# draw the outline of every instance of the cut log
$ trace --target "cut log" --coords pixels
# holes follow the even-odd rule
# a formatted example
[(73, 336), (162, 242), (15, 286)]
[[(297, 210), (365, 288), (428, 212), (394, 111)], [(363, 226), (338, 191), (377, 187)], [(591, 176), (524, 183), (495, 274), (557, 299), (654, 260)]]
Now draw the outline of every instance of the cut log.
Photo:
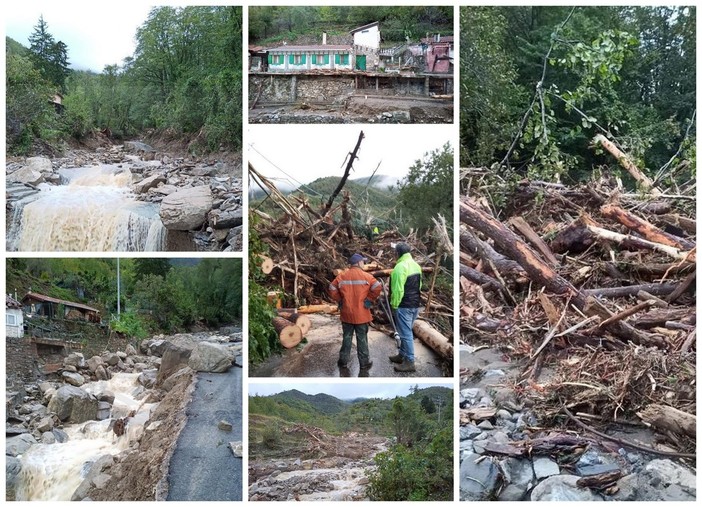
[(272, 322), (281, 343), (286, 348), (292, 348), (298, 345), (301, 341), (303, 336), (300, 327), (281, 317), (275, 317)]
[(655, 250), (666, 254), (676, 259), (686, 261), (695, 262), (696, 258), (696, 252), (694, 249), (689, 251), (683, 251), (680, 249), (659, 243), (652, 242), (635, 236), (622, 234), (599, 227), (591, 224), (587, 224), (587, 229), (596, 236), (602, 239), (616, 242), (627, 248)]
[(453, 345), (449, 339), (444, 336), (438, 331), (431, 326), (428, 322), (417, 319), (413, 326), (413, 333), (424, 343), (431, 348), (442, 357), (446, 359), (453, 359)]
[(663, 296), (671, 294), (679, 287), (680, 283), (655, 283), (653, 284), (646, 284), (605, 288), (587, 289), (583, 291), (585, 295), (610, 298), (633, 296), (637, 295), (641, 290), (655, 296)]
[(512, 217), (509, 221), (510, 224), (531, 243), (552, 266), (558, 266), (560, 263), (551, 250), (541, 238), (522, 217)]
[(659, 429), (672, 431), (673, 433), (696, 437), (696, 416), (668, 406), (656, 404), (651, 404), (637, 414), (643, 421)]
[(309, 305), (301, 306), (296, 310), (300, 313), (325, 313), (330, 314), (338, 312), (338, 306), (334, 304), (318, 304), (314, 305)]
[(265, 274), (270, 274), (273, 270), (274, 264), (271, 258), (267, 256), (263, 255), (259, 255), (260, 264), (259, 264), (261, 271)]
[(696, 220), (675, 214), (665, 214), (656, 218), (666, 224), (675, 227), (679, 228), (690, 234), (696, 234)]
[(636, 232), (649, 241), (673, 247), (682, 250), (690, 250), (695, 247), (695, 243), (686, 239), (678, 237), (661, 230), (652, 224), (644, 220), (630, 212), (612, 204), (607, 204), (600, 208), (601, 213), (605, 216), (615, 220)]
[(299, 313), (295, 313), (288, 319), (300, 328), (302, 332), (303, 338), (312, 326), (312, 322), (310, 318), (305, 314)]
[(462, 250), (484, 261), (489, 265), (494, 264), (500, 273), (504, 276), (510, 276), (516, 278), (523, 278), (526, 274), (524, 269), (516, 262), (495, 251), (489, 244), (476, 237), (470, 230), (462, 228), (460, 235), (460, 245)]
[(620, 165), (638, 182), (642, 189), (647, 190), (651, 190), (653, 195), (659, 195), (660, 193), (654, 186), (653, 181), (647, 176), (629, 159), (627, 155), (620, 150), (610, 141), (601, 134), (597, 134), (592, 141), (596, 145), (600, 145), (616, 158)]

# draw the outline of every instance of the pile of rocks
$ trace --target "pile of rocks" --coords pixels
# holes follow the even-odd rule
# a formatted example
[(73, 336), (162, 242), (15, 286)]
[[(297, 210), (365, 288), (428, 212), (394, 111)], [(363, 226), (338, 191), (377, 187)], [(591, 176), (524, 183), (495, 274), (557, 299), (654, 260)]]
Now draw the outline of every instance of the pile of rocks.
[[(516, 397), (512, 387), (517, 370), (498, 352), (489, 348), (476, 349), (462, 344), (461, 353), (461, 364), (467, 374), (460, 393), (461, 418), (460, 435), (460, 499), (468, 501), (494, 500), (509, 501), (582, 501), (623, 500), (627, 501), (694, 500), (696, 496), (696, 478), (694, 473), (684, 466), (669, 459), (658, 459), (614, 444), (583, 439), (570, 452), (555, 448), (550, 452), (532, 451), (519, 456), (511, 455), (507, 449), (517, 449), (509, 444), (540, 437), (537, 419), (528, 406), (528, 400)], [(602, 491), (583, 486), (583, 479), (598, 477), (608, 473), (613, 478)]]

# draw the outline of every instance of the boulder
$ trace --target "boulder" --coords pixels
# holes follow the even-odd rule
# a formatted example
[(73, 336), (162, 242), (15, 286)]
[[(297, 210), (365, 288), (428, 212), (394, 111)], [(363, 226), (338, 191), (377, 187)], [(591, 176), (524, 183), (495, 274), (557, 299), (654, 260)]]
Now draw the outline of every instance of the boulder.
[(162, 200), (159, 213), (163, 224), (166, 229), (185, 231), (199, 229), (205, 221), (208, 212), (212, 208), (213, 200), (211, 189), (208, 185), (204, 185), (196, 187), (183, 189), (166, 196)]
[(589, 501), (602, 501), (603, 499), (588, 488), (581, 488), (577, 486), (577, 481), (581, 478), (573, 475), (556, 475), (547, 478), (537, 485), (533, 490), (530, 497), (530, 501), (555, 501), (559, 502), (574, 501), (588, 502)]
[(155, 152), (154, 148), (144, 143), (136, 141), (125, 141), (124, 146), (125, 151), (138, 152)]
[(68, 434), (62, 430), (57, 428), (53, 428), (52, 432), (56, 439), (56, 442), (60, 443), (64, 443), (68, 441), (69, 439)]
[(30, 157), (26, 159), (25, 167), (30, 169), (36, 171), (44, 173), (49, 173), (53, 172), (52, 164), (50, 159), (46, 157), (39, 156), (37, 157)]
[(661, 501), (694, 501), (696, 497), (696, 477), (691, 471), (679, 464), (667, 459), (659, 459), (649, 462), (639, 474), (626, 476), (618, 481), (619, 490), (614, 498), (618, 500)]
[(80, 387), (85, 383), (85, 379), (81, 374), (65, 371), (62, 373), (62, 377), (65, 382), (73, 386)]
[(120, 357), (115, 353), (104, 353), (102, 356), (103, 361), (108, 365), (111, 366), (116, 366), (120, 361)]
[(24, 167), (7, 176), (7, 181), (12, 183), (12, 182), (32, 185), (35, 186), (45, 181), (44, 175), (40, 172), (32, 169), (28, 167)]
[(137, 381), (143, 386), (148, 389), (150, 389), (154, 387), (156, 383), (158, 370), (154, 369), (148, 369), (150, 370), (145, 370), (138, 376)]
[(30, 434), (26, 433), (14, 437), (6, 438), (6, 455), (15, 457), (23, 454), (33, 445), (37, 443), (35, 437)]
[(218, 424), (218, 429), (222, 430), (223, 431), (231, 432), (233, 428), (232, 424), (230, 422), (223, 420), (221, 420)]
[(81, 368), (85, 367), (85, 363), (84, 354), (75, 352), (70, 354), (65, 358), (63, 362), (64, 366), (72, 366), (76, 368)]
[(98, 401), (98, 408), (97, 412), (96, 419), (100, 421), (104, 420), (109, 419), (111, 414), (112, 404), (104, 401)]
[(41, 432), (44, 433), (52, 430), (54, 426), (54, 421), (52, 417), (42, 417), (36, 425), (36, 429)]
[(137, 352), (135, 348), (130, 344), (128, 344), (125, 349), (125, 354), (126, 352), (127, 356), (133, 356), (137, 355)]
[(6, 456), (6, 501), (15, 501), (16, 488), (21, 470), (21, 463), (18, 458), (11, 456)]
[(164, 352), (157, 376), (157, 385), (162, 383), (175, 372), (188, 365), (189, 359), (191, 355), (191, 350), (187, 349), (168, 343), (168, 344)]
[(169, 392), (184, 378), (190, 379), (192, 374), (193, 370), (186, 366), (180, 369), (171, 375), (162, 382), (161, 387), (165, 392)]
[(46, 444), (52, 444), (56, 443), (56, 438), (54, 434), (50, 431), (46, 432), (41, 435), (41, 443)]
[(110, 376), (108, 372), (102, 364), (97, 367), (97, 368), (95, 372), (96, 378), (103, 381), (105, 380), (109, 380)]
[(148, 191), (152, 188), (156, 187), (160, 184), (166, 182), (166, 178), (164, 174), (158, 173), (148, 177), (133, 185), (133, 189), (136, 194), (141, 194)]
[(105, 365), (103, 359), (99, 356), (92, 356), (91, 358), (87, 360), (87, 366), (90, 372), (95, 374), (99, 366)]
[(208, 215), (208, 220), (211, 226), (215, 229), (227, 229), (240, 226), (243, 224), (243, 209), (237, 209), (222, 211), (224, 210), (211, 210)]
[(560, 474), (560, 470), (558, 464), (548, 458), (544, 457), (538, 457), (534, 459), (533, 464), (534, 473), (538, 479), (540, 479)]
[(225, 372), (232, 366), (233, 357), (225, 346), (219, 344), (208, 342), (199, 342), (193, 350), (190, 356), (188, 364), (193, 370), (200, 372), (213, 372), (218, 373)]
[(98, 399), (85, 391), (75, 386), (66, 385), (58, 389), (56, 393), (49, 403), (48, 408), (51, 412), (56, 413), (60, 420), (72, 423), (78, 423), (96, 419), (98, 404)]
[(491, 499), (498, 487), (500, 473), (498, 468), (492, 460), (488, 459), (484, 459), (480, 462), (476, 462), (481, 456), (474, 453), (467, 453), (462, 461), (460, 465), (460, 475), (459, 479), (460, 493), (460, 497), (462, 501), (481, 501)]

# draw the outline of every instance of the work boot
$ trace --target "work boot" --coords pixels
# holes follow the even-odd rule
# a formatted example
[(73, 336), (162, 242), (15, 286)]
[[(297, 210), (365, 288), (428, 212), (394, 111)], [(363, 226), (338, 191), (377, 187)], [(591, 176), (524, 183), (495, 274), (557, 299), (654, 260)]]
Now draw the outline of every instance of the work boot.
[(341, 368), (348, 368), (348, 362), (344, 362), (341, 358), (337, 361), (337, 365)]
[(398, 363), (399, 364), (403, 362), (403, 357), (402, 355), (398, 353), (398, 354), (393, 356), (389, 356), (389, 360), (394, 363)]
[(365, 370), (367, 370), (371, 368), (373, 364), (373, 361), (370, 361), (364, 365), (362, 365), (361, 364), (360, 369)]
[(405, 358), (401, 363), (394, 366), (394, 370), (398, 372), (415, 372), (416, 370), (414, 361), (409, 361)]

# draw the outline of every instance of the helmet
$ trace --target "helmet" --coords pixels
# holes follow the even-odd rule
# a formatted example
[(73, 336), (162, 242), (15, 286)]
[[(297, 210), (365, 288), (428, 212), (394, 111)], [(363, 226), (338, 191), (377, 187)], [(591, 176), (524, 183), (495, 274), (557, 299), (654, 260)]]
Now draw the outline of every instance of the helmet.
[(397, 243), (395, 247), (396, 255), (399, 257), (405, 254), (410, 252), (411, 248), (408, 243), (403, 242), (399, 242), (401, 243)]

